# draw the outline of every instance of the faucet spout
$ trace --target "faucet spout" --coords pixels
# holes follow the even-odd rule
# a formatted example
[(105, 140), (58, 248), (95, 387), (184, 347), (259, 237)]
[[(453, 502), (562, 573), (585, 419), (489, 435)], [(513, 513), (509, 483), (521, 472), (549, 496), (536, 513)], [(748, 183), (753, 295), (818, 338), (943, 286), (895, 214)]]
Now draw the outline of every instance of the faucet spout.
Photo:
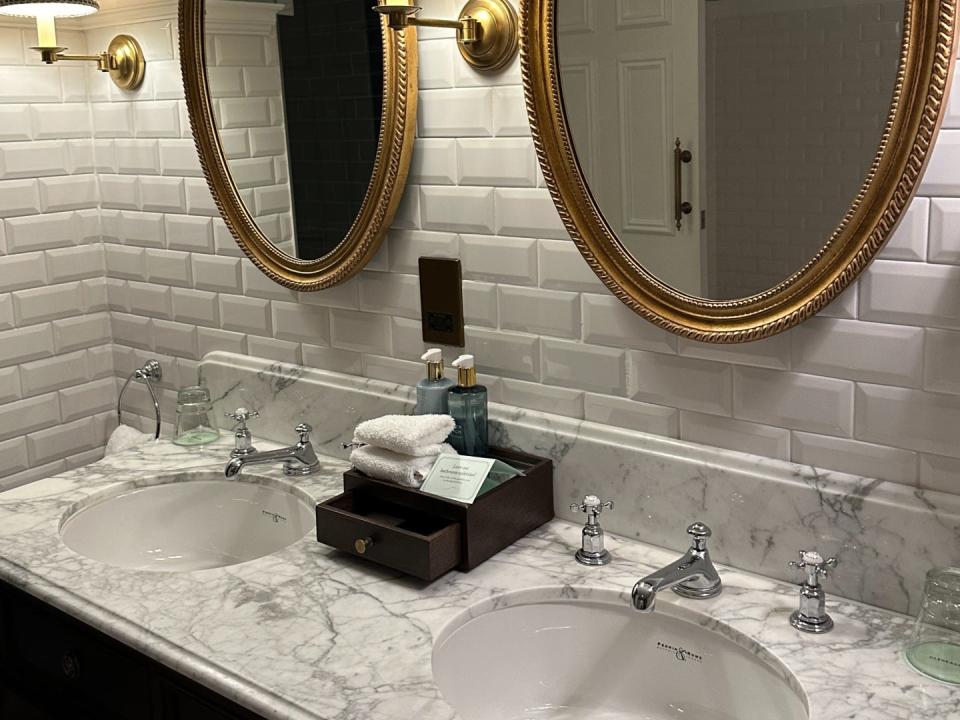
[(685, 597), (703, 599), (718, 596), (722, 590), (722, 583), (718, 573), (711, 560), (706, 545), (706, 540), (712, 534), (709, 528), (702, 523), (695, 523), (686, 530), (693, 538), (693, 544), (686, 554), (678, 560), (639, 580), (634, 586), (632, 592), (632, 603), (635, 609), (641, 612), (653, 612), (657, 595), (660, 591), (670, 588), (676, 593)]

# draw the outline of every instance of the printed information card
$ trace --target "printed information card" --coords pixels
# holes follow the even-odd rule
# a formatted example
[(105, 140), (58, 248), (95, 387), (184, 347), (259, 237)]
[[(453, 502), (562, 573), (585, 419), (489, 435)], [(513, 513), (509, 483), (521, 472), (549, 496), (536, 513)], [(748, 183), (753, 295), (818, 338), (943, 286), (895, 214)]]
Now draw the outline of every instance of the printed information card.
[(420, 489), (424, 492), (471, 505), (476, 498), (486, 478), (496, 461), (491, 458), (484, 458), (454, 455), (440, 455), (425, 479)]

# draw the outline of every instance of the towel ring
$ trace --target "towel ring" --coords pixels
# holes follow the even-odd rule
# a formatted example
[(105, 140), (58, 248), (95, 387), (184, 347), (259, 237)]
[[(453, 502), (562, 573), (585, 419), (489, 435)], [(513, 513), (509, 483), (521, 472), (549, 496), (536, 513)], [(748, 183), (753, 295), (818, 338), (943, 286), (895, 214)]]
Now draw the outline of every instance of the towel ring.
[(118, 423), (122, 425), (122, 416), (121, 411), (123, 395), (132, 380), (142, 380), (149, 391), (152, 398), (155, 410), (156, 422), (155, 439), (159, 439), (161, 430), (161, 413), (158, 399), (151, 381), (161, 382), (163, 373), (161, 365), (156, 359), (150, 359), (142, 367), (136, 370), (128, 377), (121, 390), (118, 398), (117, 411)]

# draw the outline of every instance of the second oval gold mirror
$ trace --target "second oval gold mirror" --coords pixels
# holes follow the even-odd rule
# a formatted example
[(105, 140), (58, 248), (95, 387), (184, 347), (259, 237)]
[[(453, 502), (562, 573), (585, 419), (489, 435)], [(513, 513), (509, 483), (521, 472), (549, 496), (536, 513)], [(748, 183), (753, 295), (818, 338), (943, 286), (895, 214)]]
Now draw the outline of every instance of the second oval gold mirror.
[(219, 211), (244, 252), (268, 277), (285, 286), (302, 291), (319, 290), (342, 282), (359, 272), (376, 253), (401, 202), (413, 149), (417, 101), (417, 51), (415, 30), (393, 31), (369, 8), (372, 3), (353, 0), (291, 0), (281, 3), (180, 0), (181, 63), (189, 114), (204, 173)]
[(675, 333), (706, 342), (743, 342), (775, 334), (811, 316), (846, 288), (884, 245), (905, 211), (919, 181), (944, 110), (954, 44), (956, 0), (525, 0), (523, 8), (523, 76), (541, 166), (565, 225), (590, 266), (618, 298), (645, 318)]

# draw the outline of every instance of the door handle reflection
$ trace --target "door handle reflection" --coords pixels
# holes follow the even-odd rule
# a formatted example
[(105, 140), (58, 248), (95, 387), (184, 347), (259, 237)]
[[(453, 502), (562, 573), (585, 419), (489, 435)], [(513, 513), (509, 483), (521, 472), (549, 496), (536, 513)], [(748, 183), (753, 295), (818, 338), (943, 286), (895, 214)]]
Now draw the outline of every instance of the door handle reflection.
[(691, 213), (693, 208), (691, 203), (683, 200), (682, 181), (682, 168), (683, 164), (689, 164), (692, 160), (693, 156), (691, 151), (682, 149), (682, 144), (679, 137), (675, 139), (674, 154), (674, 180), (675, 214), (676, 226), (678, 230), (682, 229), (683, 216)]

